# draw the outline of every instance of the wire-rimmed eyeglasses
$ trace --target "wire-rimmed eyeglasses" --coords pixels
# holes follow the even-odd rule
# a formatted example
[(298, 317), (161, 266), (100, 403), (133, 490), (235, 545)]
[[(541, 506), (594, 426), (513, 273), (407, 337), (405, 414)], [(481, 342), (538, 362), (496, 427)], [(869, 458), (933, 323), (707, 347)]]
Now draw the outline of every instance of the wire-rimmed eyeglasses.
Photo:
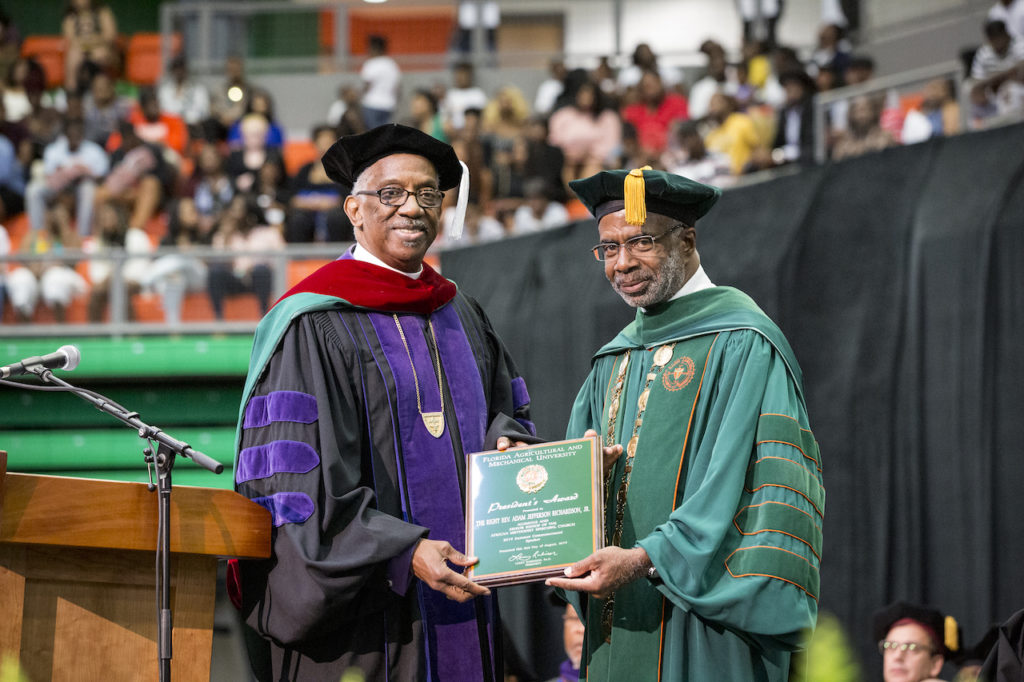
[(656, 241), (686, 225), (678, 223), (660, 235), (651, 235), (643, 234), (632, 237), (622, 242), (602, 242), (591, 248), (597, 261), (614, 260), (618, 258), (620, 247), (624, 247), (629, 254), (636, 256), (651, 252), (654, 248)]
[(367, 190), (352, 192), (358, 195), (376, 195), (381, 203), (386, 206), (399, 207), (405, 204), (410, 194), (414, 194), (418, 205), (422, 208), (436, 208), (440, 206), (446, 193), (432, 188), (422, 188), (413, 192), (400, 187), (389, 186), (373, 191)]

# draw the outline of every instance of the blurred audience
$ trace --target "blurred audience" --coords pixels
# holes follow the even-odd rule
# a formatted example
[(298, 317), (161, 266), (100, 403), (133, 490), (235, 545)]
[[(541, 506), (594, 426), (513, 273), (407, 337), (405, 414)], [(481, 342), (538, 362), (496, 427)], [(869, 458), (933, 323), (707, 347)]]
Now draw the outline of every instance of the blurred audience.
[(488, 101), (488, 97), (482, 88), (475, 84), (475, 71), (471, 62), (459, 62), (452, 68), (453, 78), (453, 86), (447, 89), (441, 107), (444, 117), (449, 128), (453, 131), (460, 131), (465, 126), (465, 110), (472, 108), (484, 110)]
[(4, 221), (9, 217), (21, 213), (24, 208), (25, 180), (22, 166), (17, 156), (16, 149), (10, 140), (0, 134), (0, 221)]
[(227, 142), (234, 147), (242, 146), (241, 121), (251, 115), (261, 116), (266, 122), (265, 147), (280, 149), (284, 143), (284, 130), (276, 120), (274, 102), (269, 92), (261, 88), (253, 88), (248, 99), (243, 116), (232, 124), (228, 131)]
[(729, 158), (730, 168), (734, 175), (742, 174), (755, 151), (764, 146), (763, 142), (751, 117), (739, 110), (735, 98), (720, 92), (712, 96), (709, 109), (708, 120), (712, 126), (704, 138), (705, 145), (710, 152), (719, 153)]
[(211, 113), (211, 105), (209, 92), (203, 84), (191, 79), (189, 75), (186, 58), (181, 54), (172, 59), (169, 66), (169, 75), (162, 80), (158, 88), (158, 98), (161, 110), (183, 119), (188, 127), (190, 137), (197, 139), (216, 139), (216, 129), (210, 129), (208, 121)]
[(341, 85), (338, 90), (337, 99), (331, 104), (326, 117), (328, 124), (337, 130), (339, 136), (345, 135), (358, 134), (366, 130), (363, 114), (360, 102), (360, 95), (357, 89), (350, 85)]
[(292, 181), (292, 193), (284, 235), (286, 241), (290, 243), (309, 243), (317, 241), (335, 242), (350, 241), (354, 238), (352, 224), (343, 208), (344, 197), (342, 187), (328, 178), (321, 160), (322, 156), (335, 141), (336, 137), (332, 128), (326, 125), (319, 125), (313, 129), (312, 138), (317, 151), (317, 158), (303, 166)]
[(168, 232), (161, 244), (162, 247), (174, 248), (179, 252), (157, 257), (139, 280), (144, 289), (154, 290), (161, 298), (166, 322), (175, 326), (182, 321), (182, 309), (186, 293), (206, 290), (207, 267), (205, 263), (189, 253), (193, 249), (210, 243), (209, 235), (203, 230), (199, 214), (192, 199), (185, 197), (176, 202), (170, 210)]
[(640, 146), (644, 153), (651, 159), (656, 159), (665, 149), (671, 126), (675, 123), (689, 118), (687, 101), (681, 94), (666, 91), (662, 78), (657, 71), (649, 70), (643, 72), (639, 80), (638, 101), (625, 107), (622, 111), (622, 118), (636, 129)]
[(109, 138), (118, 128), (120, 123), (129, 119), (133, 106), (130, 99), (118, 95), (112, 78), (105, 72), (100, 72), (94, 76), (82, 100), (83, 116), (86, 128), (86, 137), (96, 143), (105, 147)]
[(970, 75), (973, 82), (971, 89), (972, 117), (977, 121), (1009, 114), (1024, 112), (1024, 41), (1014, 39), (1009, 32), (1005, 23), (999, 20), (989, 20), (984, 27), (986, 42), (975, 52)]
[(134, 320), (134, 312), (131, 302), (131, 296), (139, 292), (149, 266), (149, 259), (144, 256), (152, 251), (152, 244), (147, 234), (139, 228), (130, 227), (123, 207), (113, 202), (106, 201), (97, 203), (95, 210), (94, 238), (85, 243), (85, 251), (91, 255), (87, 263), (89, 281), (91, 286), (87, 313), (89, 322), (98, 323), (103, 321), (110, 298), (113, 275), (118, 262), (109, 257), (113, 251), (123, 251), (136, 257), (126, 258), (121, 265), (120, 274), (125, 294), (125, 314), (128, 321)]
[(430, 90), (421, 88), (416, 90), (412, 95), (409, 105), (410, 115), (406, 125), (416, 128), (433, 137), (444, 142), (449, 142), (440, 112), (437, 98)]
[(947, 78), (937, 78), (926, 83), (923, 89), (923, 97), (919, 108), (913, 108), (908, 111), (904, 120), (900, 139), (903, 145), (913, 144), (935, 137), (943, 137), (959, 133), (961, 128), (961, 115), (959, 103), (956, 99), (953, 82)]
[(832, 158), (836, 160), (857, 156), (870, 152), (879, 150), (895, 145), (896, 141), (890, 133), (880, 126), (880, 117), (882, 105), (880, 98), (873, 96), (863, 95), (853, 99), (850, 104), (846, 129), (838, 135), (832, 151)]
[(278, 252), (284, 248), (285, 244), (280, 228), (266, 225), (262, 212), (251, 197), (239, 195), (232, 200), (213, 238), (213, 247), (227, 253), (238, 253), (228, 261), (215, 261), (209, 264), (208, 275), (208, 291), (216, 319), (224, 320), (224, 300), (229, 296), (245, 293), (252, 293), (256, 295), (262, 315), (269, 309), (272, 284), (271, 255), (253, 255), (249, 252)]
[(246, 79), (243, 58), (234, 55), (228, 57), (225, 63), (225, 79), (218, 90), (214, 92), (210, 102), (213, 115), (212, 124), (216, 131), (216, 139), (224, 139), (229, 128), (244, 115), (247, 108), (253, 85)]
[(565, 86), (565, 81), (568, 71), (563, 60), (557, 58), (550, 61), (549, 66), (548, 76), (538, 87), (534, 101), (534, 113), (546, 115), (551, 114), (555, 107), (555, 103), (563, 93)]
[(730, 158), (720, 151), (708, 151), (697, 123), (693, 121), (686, 121), (679, 124), (675, 133), (675, 143), (669, 145), (669, 149), (661, 158), (662, 166), (668, 171), (702, 183), (720, 187), (727, 187), (735, 182), (731, 170)]
[(80, 251), (83, 237), (74, 229), (69, 210), (62, 204), (45, 214), (45, 219), (38, 229), (33, 230), (22, 240), (20, 252), (38, 256), (52, 256), (52, 259), (32, 260), (13, 267), (7, 276), (7, 295), (17, 320), (21, 322), (30, 322), (40, 301), (52, 311), (57, 322), (62, 323), (66, 321), (66, 311), (72, 300), (87, 293), (89, 288), (87, 281), (73, 267), (74, 261), (69, 263), (59, 258), (66, 252)]
[(524, 183), (524, 201), (515, 211), (512, 217), (512, 225), (509, 231), (517, 235), (546, 230), (566, 225), (570, 222), (568, 212), (564, 205), (551, 198), (551, 190), (543, 178), (529, 178)]
[(579, 84), (573, 96), (573, 102), (558, 109), (550, 117), (548, 142), (561, 149), (564, 155), (564, 183), (576, 178), (587, 177), (610, 166), (621, 145), (621, 121), (617, 112), (605, 103), (605, 95), (594, 82), (587, 80)]

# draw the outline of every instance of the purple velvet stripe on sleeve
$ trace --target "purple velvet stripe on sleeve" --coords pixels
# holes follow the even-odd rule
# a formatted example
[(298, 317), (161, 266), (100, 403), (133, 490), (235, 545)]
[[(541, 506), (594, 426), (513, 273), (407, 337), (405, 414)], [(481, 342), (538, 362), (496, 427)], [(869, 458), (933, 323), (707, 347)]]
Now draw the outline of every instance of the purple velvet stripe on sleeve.
[(320, 463), (320, 458), (312, 446), (303, 442), (287, 440), (278, 440), (264, 444), (243, 449), (240, 453), (236, 473), (236, 483), (265, 478), (280, 473), (308, 473)]
[(537, 434), (535, 425), (532, 421), (522, 418), (518, 418), (514, 421), (516, 421), (521, 425), (532, 435), (536, 436)]
[(314, 504), (311, 498), (304, 493), (290, 492), (281, 492), (269, 496), (252, 498), (252, 501), (266, 508), (271, 514), (274, 527), (278, 527), (286, 523), (301, 523), (308, 519), (314, 512)]
[(411, 563), (413, 555), (419, 543), (417, 541), (401, 554), (392, 558), (388, 561), (386, 571), (390, 586), (392, 591), (401, 596), (405, 595), (410, 585), (412, 576)]
[(514, 377), (511, 382), (511, 387), (513, 395), (513, 405), (514, 409), (518, 409), (526, 405), (530, 402), (530, 397), (523, 377)]
[(243, 428), (254, 428), (263, 427), (275, 422), (295, 422), (308, 424), (316, 421), (318, 417), (317, 402), (315, 396), (302, 392), (285, 390), (272, 392), (264, 396), (253, 396), (246, 407), (243, 424)]

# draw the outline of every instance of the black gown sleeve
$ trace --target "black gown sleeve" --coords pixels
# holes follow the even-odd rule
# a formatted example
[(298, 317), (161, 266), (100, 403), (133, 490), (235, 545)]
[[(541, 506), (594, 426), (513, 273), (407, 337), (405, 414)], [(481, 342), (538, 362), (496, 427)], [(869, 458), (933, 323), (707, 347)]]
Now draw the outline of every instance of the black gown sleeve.
[[(383, 608), (395, 596), (387, 577), (388, 562), (398, 557), (401, 562), (428, 530), (378, 510), (374, 488), (374, 467), (366, 437), (366, 418), (352, 381), (358, 382), (359, 349), (346, 347), (315, 314), (305, 314), (291, 324), (254, 389), (245, 409), (236, 482), (239, 492), (271, 509), (274, 516), (273, 553), (269, 560), (241, 564), (243, 611), (250, 625), (284, 646), (323, 636)], [(245, 466), (247, 450), (253, 456), (250, 461), (263, 463)]]

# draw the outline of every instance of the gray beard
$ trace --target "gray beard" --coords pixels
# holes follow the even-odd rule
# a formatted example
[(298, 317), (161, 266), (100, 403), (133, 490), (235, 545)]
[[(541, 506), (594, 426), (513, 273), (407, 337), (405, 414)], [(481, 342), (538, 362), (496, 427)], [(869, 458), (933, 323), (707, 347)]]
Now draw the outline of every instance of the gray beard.
[[(636, 296), (623, 293), (613, 281), (613, 288), (627, 304), (633, 307), (645, 308), (666, 301), (680, 289), (685, 281), (685, 262), (680, 252), (672, 251), (663, 262), (660, 269), (649, 279), (649, 284), (645, 292)], [(643, 271), (648, 273), (652, 272), (645, 267)]]

